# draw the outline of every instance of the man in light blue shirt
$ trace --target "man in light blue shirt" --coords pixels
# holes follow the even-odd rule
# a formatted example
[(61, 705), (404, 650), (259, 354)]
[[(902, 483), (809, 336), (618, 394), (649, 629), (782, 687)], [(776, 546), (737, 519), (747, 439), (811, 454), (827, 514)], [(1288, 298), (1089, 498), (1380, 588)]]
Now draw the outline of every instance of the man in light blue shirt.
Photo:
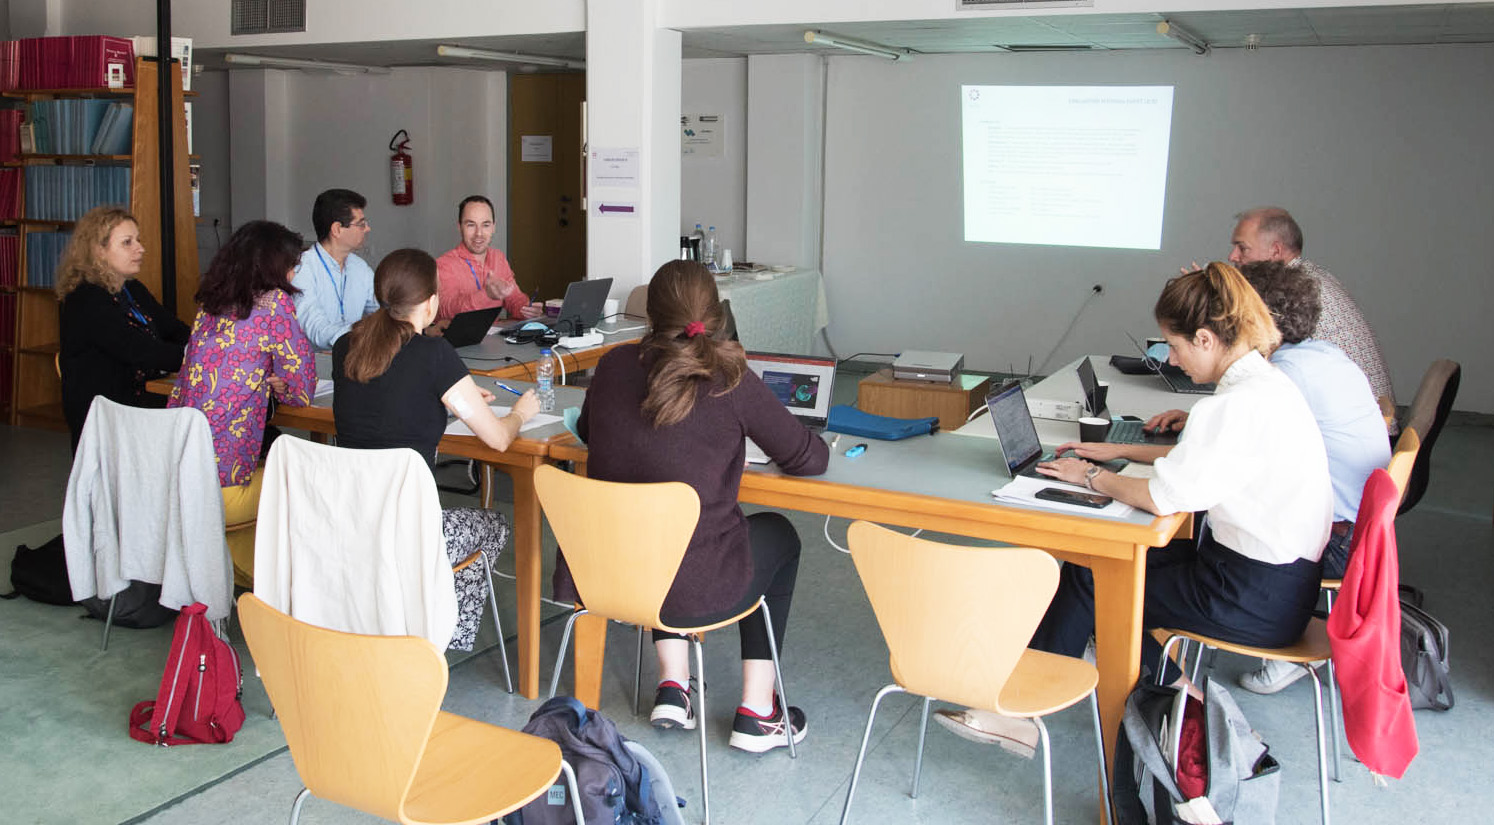
[(319, 240), (303, 253), (292, 281), (293, 285), (301, 291), (295, 298), (297, 321), (315, 348), (329, 351), (334, 342), (363, 316), (379, 308), (374, 293), (374, 271), (354, 251), (362, 246), (370, 230), (365, 214), (366, 198), (348, 189), (330, 189), (317, 196), (313, 209), (313, 225)]

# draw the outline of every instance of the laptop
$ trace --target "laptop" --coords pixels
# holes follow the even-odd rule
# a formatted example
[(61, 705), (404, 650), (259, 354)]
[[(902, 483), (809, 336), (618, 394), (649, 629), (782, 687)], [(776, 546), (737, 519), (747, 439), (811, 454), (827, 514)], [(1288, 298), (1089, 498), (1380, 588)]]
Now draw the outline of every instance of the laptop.
[(559, 314), (553, 318), (538, 318), (503, 328), (500, 333), (510, 336), (526, 327), (534, 329), (530, 324), (537, 324), (550, 328), (560, 335), (573, 336), (582, 334), (599, 322), (613, 282), (613, 278), (598, 278), (598, 279), (574, 281), (568, 285)]
[[(1142, 420), (1136, 420), (1112, 418), (1106, 441), (1117, 444), (1139, 444), (1172, 445), (1177, 444), (1177, 435), (1173, 433), (1153, 433), (1145, 431)], [(1076, 371), (1085, 399), (1086, 408), (1091, 415), (1097, 416), (1103, 411), (1094, 409), (1094, 402), (1098, 388), (1098, 383), (1091, 360), (1086, 356), (1080, 363)]]
[[(1060, 482), (1036, 471), (1036, 464), (1054, 460), (1056, 456), (1042, 447), (1020, 383), (1015, 383), (1004, 389), (994, 391), (986, 396), (986, 405), (994, 426), (1008, 474), (1012, 477), (1025, 476)], [(1124, 459), (1100, 464), (1106, 468), (1117, 472), (1127, 464)]]
[[(802, 356), (772, 353), (747, 353), (747, 365), (789, 411), (812, 431), (817, 433), (824, 430), (832, 403), (836, 361), (833, 357)], [(765, 464), (771, 460), (749, 437), (746, 441), (748, 463)]]
[(462, 347), (479, 343), (485, 338), (501, 310), (503, 305), (465, 312), (453, 317), (443, 336), (455, 347)]
[(1210, 395), (1215, 392), (1216, 385), (1212, 383), (1202, 384), (1193, 382), (1182, 369), (1163, 362), (1159, 362), (1147, 355), (1145, 347), (1127, 331), (1127, 336), (1140, 353), (1147, 367), (1161, 376), (1173, 392), (1189, 394)]

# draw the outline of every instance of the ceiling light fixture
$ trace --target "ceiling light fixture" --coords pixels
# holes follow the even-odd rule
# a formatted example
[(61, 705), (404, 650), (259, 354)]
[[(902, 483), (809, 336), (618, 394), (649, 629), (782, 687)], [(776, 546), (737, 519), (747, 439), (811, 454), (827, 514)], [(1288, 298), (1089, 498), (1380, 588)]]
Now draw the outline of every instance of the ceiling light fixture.
[(911, 55), (910, 51), (868, 41), (827, 34), (817, 30), (807, 30), (804, 34), (805, 43), (821, 44), (897, 61), (908, 59)]
[(272, 68), (302, 69), (346, 73), (389, 74), (390, 68), (327, 61), (299, 59), (236, 53), (227, 53), (222, 57), (230, 66)]
[(1193, 50), (1196, 54), (1203, 55), (1209, 52), (1210, 46), (1207, 42), (1173, 22), (1164, 20), (1157, 24), (1156, 29), (1158, 33), (1176, 40)]
[(440, 44), (436, 49), (437, 56), (515, 63), (552, 66), (574, 69), (586, 69), (585, 61), (554, 57), (531, 55), (513, 52), (505, 52)]

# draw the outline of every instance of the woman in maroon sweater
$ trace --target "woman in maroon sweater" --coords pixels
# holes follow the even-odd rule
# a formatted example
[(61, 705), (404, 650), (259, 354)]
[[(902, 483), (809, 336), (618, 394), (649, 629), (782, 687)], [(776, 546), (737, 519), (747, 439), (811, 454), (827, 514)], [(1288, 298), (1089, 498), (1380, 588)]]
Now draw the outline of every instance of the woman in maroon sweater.
[[(640, 344), (617, 347), (599, 362), (576, 428), (589, 445), (589, 476), (599, 479), (632, 483), (683, 481), (696, 490), (701, 502), (700, 520), (661, 611), (666, 622), (675, 626), (704, 625), (736, 615), (765, 595), (771, 616), (773, 637), (781, 653), (801, 544), (792, 524), (780, 513), (743, 514), (737, 500), (745, 459), (745, 437), (751, 437), (783, 472), (799, 476), (823, 473), (828, 461), (828, 445), (799, 422), (747, 366), (741, 345), (720, 337), (724, 319), (713, 277), (700, 264), (673, 260), (659, 269), (649, 284), (647, 301), (650, 330)], [(732, 746), (759, 753), (784, 744), (784, 715), (776, 700), (767, 628), (760, 611), (739, 623), (744, 687), (731, 738)], [(651, 720), (656, 727), (693, 729), (697, 724), (689, 694), (689, 648), (684, 637), (654, 631), (661, 676)], [(555, 587), (560, 598), (576, 597), (562, 558)], [(788, 708), (796, 743), (806, 732), (805, 716), (799, 708)]]

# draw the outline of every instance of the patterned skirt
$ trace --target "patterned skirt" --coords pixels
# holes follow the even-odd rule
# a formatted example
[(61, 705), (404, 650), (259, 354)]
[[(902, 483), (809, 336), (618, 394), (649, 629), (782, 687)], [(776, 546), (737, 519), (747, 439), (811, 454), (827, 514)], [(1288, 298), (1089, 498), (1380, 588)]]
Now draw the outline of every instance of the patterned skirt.
[[(488, 565), (492, 565), (508, 541), (509, 527), (503, 514), (492, 510), (469, 508), (443, 509), (443, 531), (449, 560), (455, 565), (481, 550)], [(448, 649), (468, 652), (472, 649), (488, 596), (488, 580), (482, 562), (475, 562), (454, 574), (458, 603), (458, 621)]]

